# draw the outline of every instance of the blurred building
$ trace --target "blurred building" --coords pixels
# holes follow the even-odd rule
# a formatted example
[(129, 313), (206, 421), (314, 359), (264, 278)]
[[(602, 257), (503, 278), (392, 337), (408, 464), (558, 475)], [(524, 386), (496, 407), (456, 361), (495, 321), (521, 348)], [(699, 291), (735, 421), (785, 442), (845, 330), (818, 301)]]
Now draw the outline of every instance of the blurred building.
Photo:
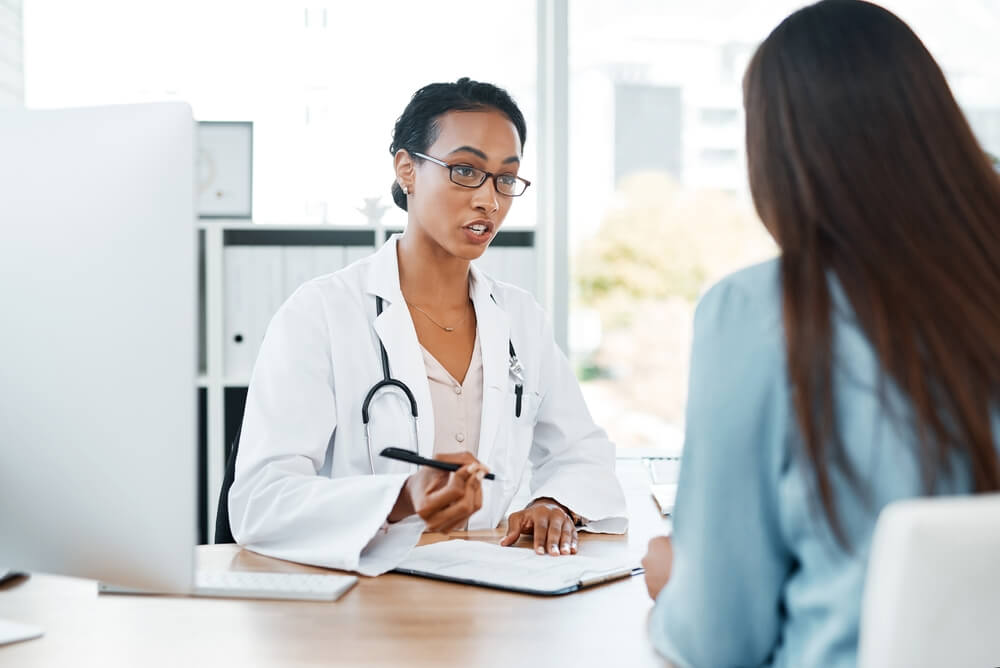
[(667, 37), (623, 40), (615, 53), (607, 53), (607, 61), (576, 62), (571, 77), (571, 183), (572, 229), (583, 238), (595, 230), (603, 213), (614, 206), (613, 195), (622, 177), (641, 171), (663, 171), (684, 187), (720, 190), (739, 195), (747, 195), (744, 153), (744, 131), (740, 79), (755, 44), (747, 42), (718, 42), (711, 40), (679, 39)]
[[(668, 174), (684, 188), (722, 190), (744, 198), (749, 196), (745, 162), (742, 76), (758, 43), (787, 14), (806, 3), (796, 0), (784, 0), (768, 3), (738, 3), (720, 0), (683, 4), (653, 0), (628, 0), (609, 10), (595, 0), (581, 0), (572, 4), (570, 52), (571, 231), (574, 243), (594, 234), (604, 213), (616, 206), (615, 193), (621, 178), (631, 172), (651, 170)], [(913, 26), (941, 65), (983, 148), (1000, 155), (1000, 70), (994, 67), (996, 38), (1000, 33), (1000, 0), (962, 0), (961, 11), (942, 11), (942, 5), (934, 0), (882, 0), (882, 4)]]

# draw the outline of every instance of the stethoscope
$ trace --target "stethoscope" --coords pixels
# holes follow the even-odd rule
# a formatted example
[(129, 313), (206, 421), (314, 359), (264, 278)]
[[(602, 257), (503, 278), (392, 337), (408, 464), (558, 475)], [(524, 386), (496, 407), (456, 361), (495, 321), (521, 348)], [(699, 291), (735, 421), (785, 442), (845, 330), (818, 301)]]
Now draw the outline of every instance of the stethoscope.
[[(383, 379), (372, 386), (368, 392), (362, 404), (362, 419), (364, 427), (365, 438), (371, 466), (372, 473), (375, 473), (374, 459), (370, 439), (370, 405), (377, 394), (384, 390), (396, 388), (402, 391), (406, 396), (410, 406), (410, 412), (413, 434), (414, 452), (419, 441), (417, 429), (418, 408), (414, 395), (405, 383), (390, 376), (387, 352), (376, 332), (376, 337), (379, 341), (383, 374)], [(512, 342), (509, 338), (509, 372), (515, 381), (515, 418), (520, 418), (523, 391), (524, 375), (524, 369), (517, 357)], [(383, 301), (380, 296), (376, 296), (376, 315), (381, 316), (383, 309)]]

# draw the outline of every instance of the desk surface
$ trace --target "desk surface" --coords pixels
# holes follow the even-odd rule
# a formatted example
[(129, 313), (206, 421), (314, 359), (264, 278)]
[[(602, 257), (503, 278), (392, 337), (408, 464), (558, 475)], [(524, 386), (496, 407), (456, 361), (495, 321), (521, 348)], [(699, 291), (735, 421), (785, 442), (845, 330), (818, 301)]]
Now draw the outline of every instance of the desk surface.
[[(641, 576), (554, 598), (523, 595), (394, 574), (361, 579), (356, 587), (336, 602), (294, 602), (97, 595), (95, 581), (38, 574), (19, 586), (0, 590), (0, 618), (42, 626), (45, 637), (0, 648), (0, 665), (22, 668), (79, 665), (185, 667), (223, 665), (282, 666), (445, 666), (663, 666), (646, 636), (647, 617), (652, 605)], [(626, 536), (581, 535), (580, 553), (596, 555), (626, 553), (640, 559), (650, 538), (668, 530), (649, 494), (648, 479), (637, 461), (619, 461), (619, 472), (630, 508), (630, 533)], [(272, 559), (229, 545), (197, 547), (199, 567), (215, 570), (326, 572), (315, 568)], [(455, 537), (496, 541), (503, 533), (499, 530), (451, 534)], [(426, 534), (422, 544), (446, 538), (440, 534)]]

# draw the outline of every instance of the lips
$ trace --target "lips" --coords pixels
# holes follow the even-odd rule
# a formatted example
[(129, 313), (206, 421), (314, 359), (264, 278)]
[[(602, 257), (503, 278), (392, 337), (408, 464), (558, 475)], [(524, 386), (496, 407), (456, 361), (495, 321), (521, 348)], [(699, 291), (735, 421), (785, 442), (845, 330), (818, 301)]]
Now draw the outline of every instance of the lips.
[(464, 229), (468, 230), (477, 235), (486, 237), (491, 235), (494, 228), (494, 224), (487, 220), (476, 220), (464, 226)]
[(462, 228), (463, 235), (466, 243), (484, 248), (492, 241), (496, 226), (493, 222), (485, 219), (479, 219), (466, 224)]

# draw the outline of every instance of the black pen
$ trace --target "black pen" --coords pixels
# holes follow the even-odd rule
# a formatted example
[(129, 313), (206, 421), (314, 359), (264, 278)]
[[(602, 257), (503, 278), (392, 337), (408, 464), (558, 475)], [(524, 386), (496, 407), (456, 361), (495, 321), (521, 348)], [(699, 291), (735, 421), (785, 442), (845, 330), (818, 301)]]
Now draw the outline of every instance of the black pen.
[[(410, 450), (396, 447), (387, 447), (380, 452), (380, 456), (392, 459), (420, 465), (427, 466), (441, 470), (454, 472), (461, 468), (462, 464), (455, 463), (426, 458)], [(494, 473), (487, 473), (484, 478), (490, 480), (496, 480)]]

